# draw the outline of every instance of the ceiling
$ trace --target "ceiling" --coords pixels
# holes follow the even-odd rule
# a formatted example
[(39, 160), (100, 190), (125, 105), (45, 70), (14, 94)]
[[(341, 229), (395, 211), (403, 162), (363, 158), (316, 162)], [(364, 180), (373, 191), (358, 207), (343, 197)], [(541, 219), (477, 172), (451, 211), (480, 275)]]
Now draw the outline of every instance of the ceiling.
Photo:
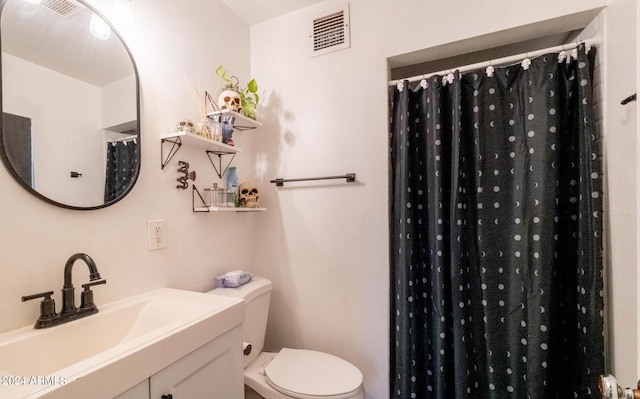
[[(55, 2), (70, 3), (79, 7), (78, 11), (62, 18), (39, 5), (28, 4), (23, 0), (8, 0), (2, 10), (3, 51), (31, 62), (101, 87), (124, 77), (132, 73), (131, 61), (127, 52), (115, 35), (105, 41), (99, 41), (90, 36), (87, 27), (91, 12), (73, 0), (55, 0)], [(325, 0), (221, 0), (249, 26), (319, 3)], [(60, 54), (74, 54), (61, 58)]]
[(2, 32), (2, 51), (30, 62), (100, 87), (104, 86), (130, 75), (134, 72), (131, 60), (127, 51), (117, 36), (112, 34), (108, 40), (98, 40), (91, 35), (88, 28), (92, 12), (77, 2), (65, 0), (49, 3), (62, 7), (57, 9), (71, 10), (63, 16), (40, 4), (30, 4), (22, 0), (8, 0), (3, 7), (1, 16)]
[(306, 7), (323, 1), (325, 0), (223, 0), (223, 2), (247, 24), (251, 26), (265, 21)]

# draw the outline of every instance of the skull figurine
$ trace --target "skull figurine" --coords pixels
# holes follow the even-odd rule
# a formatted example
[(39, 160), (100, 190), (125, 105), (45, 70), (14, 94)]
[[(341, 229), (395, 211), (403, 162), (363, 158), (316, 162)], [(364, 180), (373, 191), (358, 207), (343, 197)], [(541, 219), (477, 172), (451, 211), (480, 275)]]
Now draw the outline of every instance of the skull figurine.
[(177, 131), (184, 131), (190, 133), (195, 133), (195, 128), (193, 123), (189, 120), (183, 119), (185, 120), (180, 120), (177, 125)]
[(241, 111), (241, 101), (239, 93), (237, 91), (230, 89), (225, 89), (220, 95), (218, 99), (219, 104), (221, 110), (225, 111), (226, 110), (232, 111), (240, 113)]
[(239, 203), (240, 207), (251, 208), (257, 208), (258, 204), (259, 194), (258, 189), (254, 182), (250, 181), (246, 181), (241, 183), (238, 189)]

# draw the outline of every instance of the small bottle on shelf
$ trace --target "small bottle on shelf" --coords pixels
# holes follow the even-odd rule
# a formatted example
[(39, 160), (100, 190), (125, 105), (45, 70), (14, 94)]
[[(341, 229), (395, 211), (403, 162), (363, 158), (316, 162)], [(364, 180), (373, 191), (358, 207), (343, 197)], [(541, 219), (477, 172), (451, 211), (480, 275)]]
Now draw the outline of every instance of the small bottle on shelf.
[(226, 197), (224, 188), (219, 188), (217, 183), (213, 183), (211, 187), (205, 189), (205, 202), (208, 207), (215, 207), (226, 206)]
[(238, 187), (238, 183), (237, 168), (235, 167), (229, 167), (226, 173), (227, 173), (227, 206), (232, 207), (236, 207), (236, 200)]

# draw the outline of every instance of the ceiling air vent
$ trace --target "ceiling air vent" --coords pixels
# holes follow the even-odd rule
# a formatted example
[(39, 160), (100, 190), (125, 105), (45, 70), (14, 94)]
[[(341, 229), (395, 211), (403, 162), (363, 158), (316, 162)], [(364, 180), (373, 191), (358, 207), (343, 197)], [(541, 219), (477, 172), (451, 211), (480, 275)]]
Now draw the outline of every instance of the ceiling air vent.
[(351, 47), (350, 45), (349, 4), (340, 9), (332, 12), (323, 16), (312, 19), (312, 32), (310, 36), (311, 42), (311, 56), (315, 56)]
[(48, 10), (53, 12), (58, 15), (64, 17), (68, 17), (72, 14), (78, 9), (77, 5), (69, 1), (65, 0), (44, 0), (39, 4)]

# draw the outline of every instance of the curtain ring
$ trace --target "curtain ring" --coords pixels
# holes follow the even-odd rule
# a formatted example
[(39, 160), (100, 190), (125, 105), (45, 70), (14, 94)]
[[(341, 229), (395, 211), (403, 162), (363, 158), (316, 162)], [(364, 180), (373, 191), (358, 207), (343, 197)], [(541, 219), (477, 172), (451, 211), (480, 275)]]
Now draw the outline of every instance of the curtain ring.
[(567, 55), (566, 51), (561, 51), (558, 55), (558, 63), (560, 63), (564, 62), (567, 56)]
[(495, 69), (492, 65), (489, 65), (486, 69), (486, 73), (487, 77), (493, 77)]
[(453, 73), (449, 73), (446, 78), (449, 84), (452, 84), (455, 78), (455, 77)]

